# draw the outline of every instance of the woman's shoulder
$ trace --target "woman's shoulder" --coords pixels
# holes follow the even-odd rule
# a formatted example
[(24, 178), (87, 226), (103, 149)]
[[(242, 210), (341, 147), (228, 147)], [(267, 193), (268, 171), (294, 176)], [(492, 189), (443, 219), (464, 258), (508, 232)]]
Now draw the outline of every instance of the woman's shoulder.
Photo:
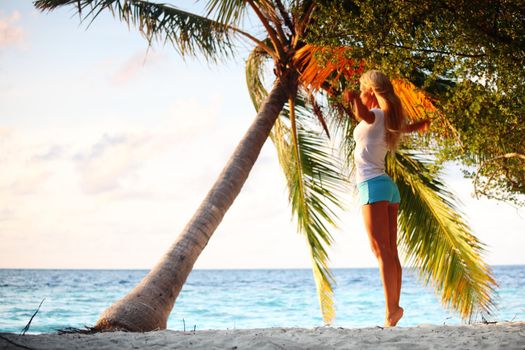
[(379, 119), (381, 119), (381, 121), (384, 117), (384, 111), (379, 108), (373, 108), (369, 110), (373, 113), (374, 113), (375, 118), (374, 123)]

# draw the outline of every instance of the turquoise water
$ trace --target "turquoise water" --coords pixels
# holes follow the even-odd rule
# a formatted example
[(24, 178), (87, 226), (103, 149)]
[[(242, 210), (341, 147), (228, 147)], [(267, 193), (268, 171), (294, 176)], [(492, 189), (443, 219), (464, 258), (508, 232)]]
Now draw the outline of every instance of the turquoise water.
[[(168, 328), (176, 330), (204, 329), (221, 329), (275, 327), (314, 327), (323, 325), (320, 314), (311, 271), (306, 269), (287, 269), (283, 270), (196, 270), (192, 272), (179, 297), (168, 322)], [(19, 332), (25, 326), (43, 298), (45, 299), (40, 310), (33, 320), (29, 333), (51, 332), (68, 327), (79, 327), (93, 325), (102, 311), (113, 302), (128, 292), (148, 272), (141, 270), (25, 270), (5, 269), (0, 271), (0, 332)], [(337, 317), (334, 326), (347, 327), (371, 327), (383, 324), (384, 312), (384, 297), (377, 269), (333, 269), (338, 284), (335, 293)], [(412, 326), (422, 324), (461, 324), (461, 319), (443, 309), (433, 290), (420, 284), (415, 274), (405, 270), (401, 300), (401, 304), (405, 309), (405, 316), (398, 326)], [(492, 318), (498, 321), (525, 320), (525, 266), (498, 266), (492, 267), (498, 283), (498, 311)]]

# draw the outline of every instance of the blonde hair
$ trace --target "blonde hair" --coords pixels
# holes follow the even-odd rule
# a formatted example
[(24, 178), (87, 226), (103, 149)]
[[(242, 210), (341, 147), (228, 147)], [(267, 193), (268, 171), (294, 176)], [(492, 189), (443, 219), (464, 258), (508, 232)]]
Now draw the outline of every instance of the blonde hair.
[(392, 83), (386, 75), (380, 71), (376, 70), (370, 70), (363, 74), (360, 79), (360, 83), (364, 86), (372, 89), (377, 99), (379, 106), (384, 113), (385, 133), (385, 138), (387, 145), (390, 150), (394, 150), (397, 148), (403, 128), (405, 124), (405, 112), (402, 106), (401, 101), (395, 93)]

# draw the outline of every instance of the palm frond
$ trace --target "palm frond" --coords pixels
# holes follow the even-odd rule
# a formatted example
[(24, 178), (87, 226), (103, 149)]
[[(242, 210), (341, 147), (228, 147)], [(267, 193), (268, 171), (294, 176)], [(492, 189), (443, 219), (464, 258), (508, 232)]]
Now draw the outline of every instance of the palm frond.
[(284, 48), (287, 40), (282, 29), (282, 24), (278, 17), (273, 15), (276, 11), (272, 3), (270, 12), (268, 9), (268, 2), (264, 0), (246, 0), (263, 26), (276, 54), (275, 57), (280, 60), (286, 57)]
[(332, 96), (327, 99), (327, 106), (330, 114), (327, 119), (329, 120), (332, 132), (334, 133), (333, 139), (338, 141), (337, 148), (339, 151), (339, 156), (343, 163), (343, 169), (346, 173), (347, 178), (351, 179), (351, 175), (354, 170), (354, 157), (355, 143), (353, 137), (353, 133), (354, 129), (358, 124), (352, 116), (352, 111), (336, 96)]
[(418, 120), (427, 118), (436, 114), (441, 115), (440, 111), (435, 107), (430, 97), (423, 91), (419, 89), (413, 84), (407, 80), (403, 79), (393, 79), (392, 82), (396, 95), (400, 98), (403, 108), (406, 113), (409, 120)]
[[(347, 182), (341, 174), (337, 158), (332, 154), (326, 134), (312, 129), (319, 128), (316, 124), (316, 118), (306, 103), (306, 97), (302, 94), (297, 97), (294, 113), (296, 113), (297, 133), (295, 138), (292, 134), (292, 128), (290, 118), (290, 106), (288, 105), (275, 123), (270, 136), (276, 148), (280, 164), (286, 179), (293, 213), (297, 218), (299, 232), (305, 235), (310, 251), (313, 267), (313, 273), (323, 317), (325, 323), (330, 324), (335, 316), (333, 300), (333, 289), (334, 281), (333, 276), (328, 266), (328, 259), (326, 248), (333, 242), (327, 226), (335, 226), (337, 218), (335, 210), (344, 206), (337, 194), (346, 192)], [(262, 64), (266, 58), (262, 52), (255, 50), (250, 55), (247, 61), (246, 70), (247, 82), (254, 105), (258, 108), (267, 93), (264, 88), (262, 75), (263, 71)]]
[(247, 0), (209, 0), (206, 6), (207, 10), (207, 16), (212, 16), (219, 22), (224, 24), (237, 26), (242, 19), (246, 11)]
[(462, 148), (463, 146), (459, 133), (444, 113), (435, 106), (434, 101), (427, 92), (418, 88), (412, 83), (405, 79), (399, 78), (397, 79), (393, 79), (392, 82), (395, 91), (401, 100), (404, 109), (407, 114), (408, 119), (414, 121), (422, 119), (431, 119), (433, 125), (438, 125), (433, 128), (437, 136), (448, 138), (454, 138)]
[(314, 114), (323, 128), (328, 138), (330, 138), (330, 134), (326, 120), (321, 108), (316, 99), (313, 93), (308, 93), (308, 101), (311, 107)]
[(297, 218), (299, 231), (305, 235), (309, 245), (313, 266), (313, 271), (324, 322), (329, 325), (335, 317), (335, 311), (333, 303), (333, 289), (334, 281), (333, 276), (328, 266), (329, 261), (325, 247), (331, 246), (333, 240), (329, 230), (329, 226), (336, 226), (337, 217), (335, 209), (344, 207), (338, 194), (347, 192), (347, 182), (341, 174), (338, 158), (333, 155), (326, 135), (321, 130), (317, 131), (312, 130), (311, 123), (317, 119), (306, 105), (304, 96), (299, 95), (295, 109), (297, 125), (297, 144), (294, 145), (293, 129), (290, 124), (290, 105), (285, 112), (285, 117), (280, 119), (276, 124), (271, 136), (277, 150), (280, 163), (287, 181), (292, 211)]
[(294, 25), (297, 35), (295, 35), (294, 40), (293, 46), (296, 47), (299, 39), (303, 35), (307, 28), (310, 22), (313, 13), (316, 6), (316, 1), (310, 0), (305, 0), (303, 1), (297, 1), (295, 5), (292, 10), (295, 25)]
[(245, 71), (246, 81), (249, 94), (256, 111), (258, 111), (261, 105), (269, 92), (265, 89), (263, 81), (264, 71), (264, 64), (268, 57), (264, 51), (259, 48), (255, 48), (250, 54), (246, 62)]
[(424, 282), (432, 285), (441, 296), (442, 304), (458, 312), (463, 319), (470, 319), (478, 312), (490, 314), (494, 307), (494, 290), (496, 284), (491, 271), (482, 258), (483, 246), (473, 234), (458, 210), (454, 196), (445, 187), (436, 176), (427, 170), (422, 157), (404, 149), (387, 158), (387, 171), (398, 186), (401, 196), (399, 223), (400, 227), (399, 243), (400, 247), (411, 264), (417, 269)]
[(214, 61), (220, 57), (226, 57), (232, 54), (233, 50), (232, 39), (238, 32), (233, 28), (226, 27), (217, 21), (193, 13), (187, 12), (166, 4), (162, 4), (139, 0), (38, 0), (34, 2), (37, 9), (50, 11), (60, 7), (69, 5), (74, 6), (83, 20), (90, 18), (92, 22), (101, 12), (108, 10), (115, 17), (129, 25), (137, 27), (150, 43), (154, 40), (166, 43), (170, 42), (182, 56), (202, 54), (208, 60)]
[(364, 69), (364, 62), (360, 60), (355, 60), (350, 57), (351, 53), (351, 48), (347, 47), (324, 47), (307, 44), (298, 50), (294, 56), (294, 60), (299, 68), (300, 74), (300, 82), (308, 90), (313, 91), (326, 90), (329, 94), (333, 94), (331, 87), (335, 86), (341, 78), (348, 80), (356, 80), (362, 73)]
[[(283, 17), (280, 15), (278, 7), (274, 0), (249, 0), (254, 5), (258, 7), (264, 15), (269, 21), (269, 22), (273, 24), (272, 26), (276, 31), (280, 39), (283, 43), (287, 41), (287, 37), (285, 36), (284, 29), (285, 23)], [(282, 8), (286, 11), (284, 7)]]
[(334, 281), (328, 265), (328, 257), (325, 247), (330, 246), (333, 241), (328, 226), (336, 226), (337, 216), (334, 209), (344, 206), (338, 194), (347, 192), (347, 183), (341, 173), (338, 158), (332, 154), (327, 137), (321, 130), (317, 131), (312, 130), (310, 123), (315, 122), (315, 117), (306, 105), (304, 96), (299, 95), (295, 109), (297, 124), (297, 145), (294, 145), (293, 131), (289, 123), (290, 109), (286, 110), (283, 116), (275, 126), (272, 136), (288, 186), (292, 211), (297, 218), (299, 231), (305, 235), (310, 249), (318, 295), (324, 322), (329, 325), (335, 317), (335, 311), (333, 303), (333, 289)]
[(293, 36), (295, 33), (295, 27), (293, 23), (292, 22), (292, 17), (289, 9), (286, 8), (284, 4), (281, 0), (275, 0), (275, 3), (278, 11), (281, 17), (283, 22)]

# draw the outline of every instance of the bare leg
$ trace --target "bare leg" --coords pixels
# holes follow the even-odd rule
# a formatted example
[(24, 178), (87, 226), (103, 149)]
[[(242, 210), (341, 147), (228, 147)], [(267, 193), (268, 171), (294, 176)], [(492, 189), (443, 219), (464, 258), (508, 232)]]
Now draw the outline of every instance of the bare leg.
[(389, 201), (381, 201), (370, 204), (364, 205), (362, 209), (366, 229), (369, 236), (371, 247), (374, 254), (378, 258), (380, 272), (383, 285), (386, 303), (386, 317), (385, 326), (394, 326), (401, 317), (403, 311), (398, 305), (399, 298), (398, 287), (398, 269), (390, 241)]
[(389, 217), (390, 239), (390, 243), (391, 251), (394, 257), (396, 269), (397, 269), (396, 300), (396, 304), (401, 311), (396, 314), (390, 321), (395, 325), (403, 315), (403, 309), (399, 305), (400, 296), (402, 283), (402, 268), (400, 262), (398, 253), (397, 240), (397, 232), (398, 228), (397, 223), (398, 210), (399, 204), (397, 203), (390, 203), (388, 207)]

